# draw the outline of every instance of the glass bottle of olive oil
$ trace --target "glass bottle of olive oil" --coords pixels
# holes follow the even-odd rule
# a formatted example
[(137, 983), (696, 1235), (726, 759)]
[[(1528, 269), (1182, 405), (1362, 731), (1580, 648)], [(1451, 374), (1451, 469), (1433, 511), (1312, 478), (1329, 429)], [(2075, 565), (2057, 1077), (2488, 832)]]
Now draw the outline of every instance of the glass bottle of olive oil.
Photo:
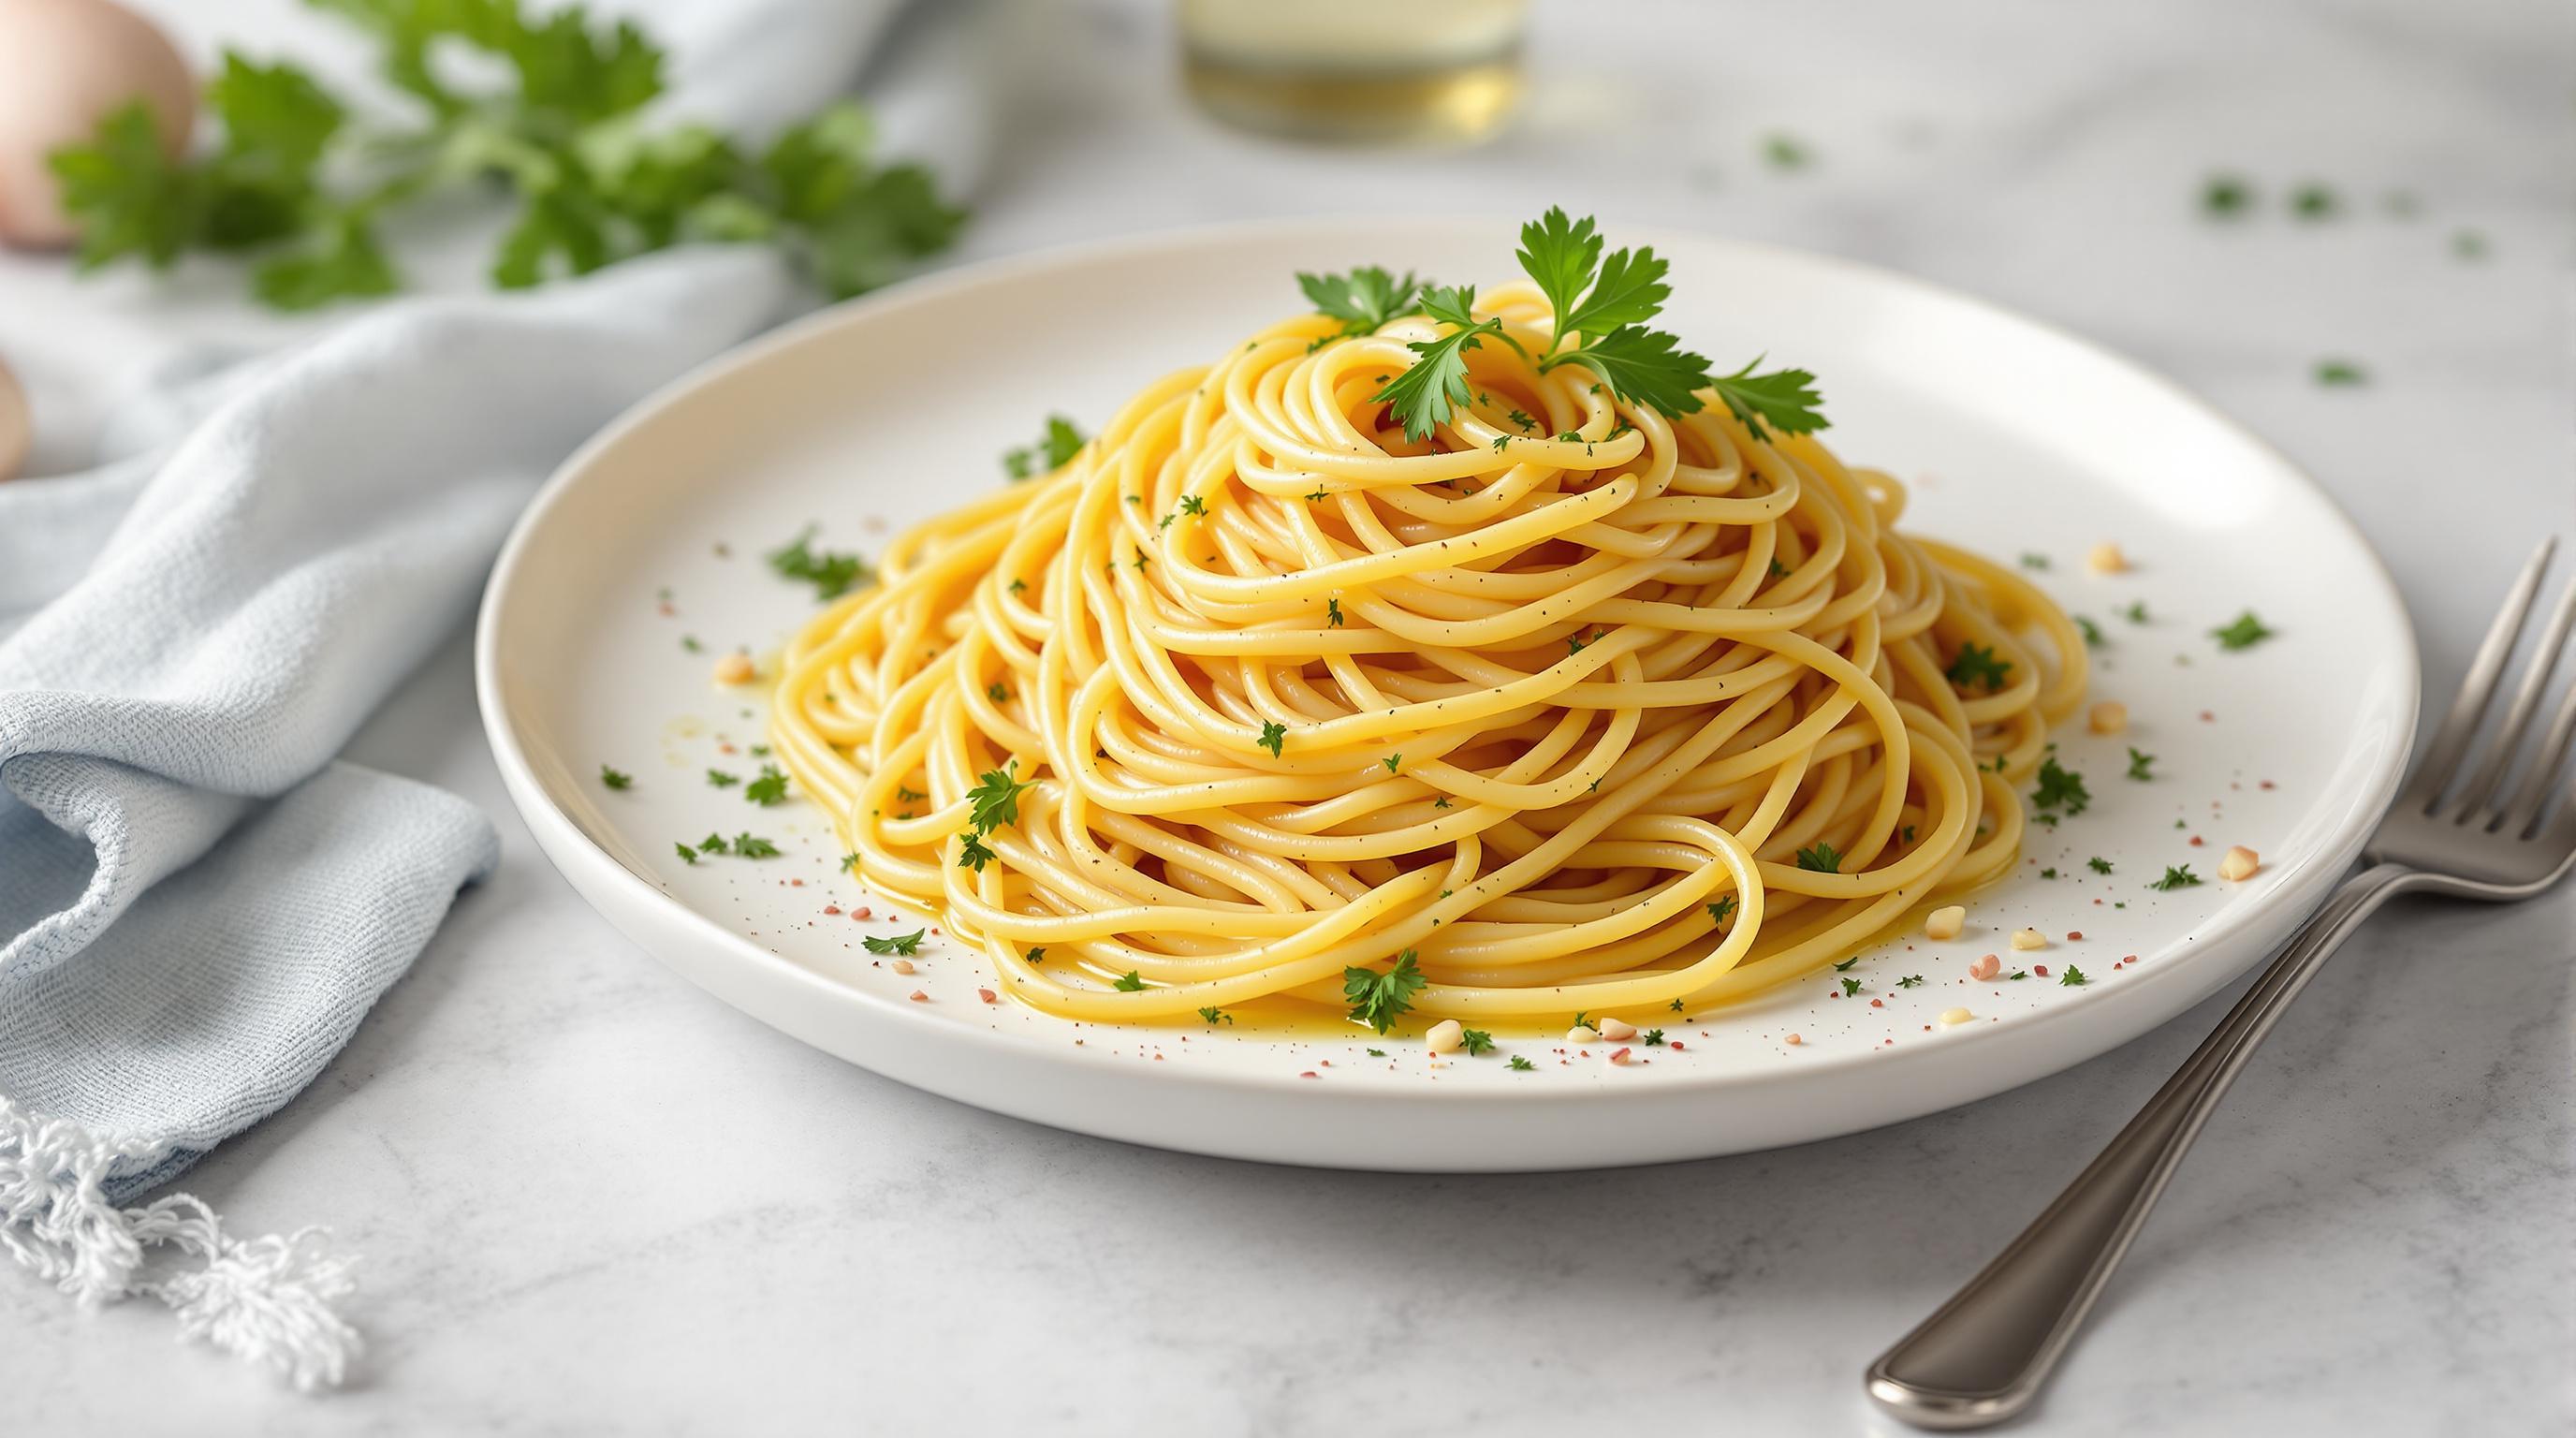
[(1488, 136), (1507, 117), (1522, 91), (1521, 55), (1528, 0), (1178, 0), (1186, 82), (1194, 99), (1211, 114), (1243, 128), (1300, 139), (1342, 142), (1464, 142)]

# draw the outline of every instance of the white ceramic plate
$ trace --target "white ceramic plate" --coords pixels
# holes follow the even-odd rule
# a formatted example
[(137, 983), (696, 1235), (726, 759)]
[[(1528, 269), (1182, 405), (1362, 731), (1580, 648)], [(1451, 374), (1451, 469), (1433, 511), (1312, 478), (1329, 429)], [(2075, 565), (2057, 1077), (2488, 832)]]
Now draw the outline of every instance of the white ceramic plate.
[[(507, 786), (544, 849), (584, 897), (641, 946), (725, 1001), (807, 1042), (909, 1084), (1039, 1122), (1135, 1142), (1256, 1159), (1383, 1169), (1547, 1169), (1672, 1160), (1819, 1139), (1972, 1101), (2068, 1067), (2162, 1023), (2243, 971), (2281, 940), (2353, 858), (2402, 771), (2418, 702), (2412, 634), (2390, 580), (2351, 524), (2278, 453), (2171, 385), (2080, 341), (1958, 295), (1839, 261), (1703, 237), (1606, 228), (1616, 243), (1652, 242), (1674, 262), (1668, 324), (1727, 367), (1759, 352), (1819, 373), (1838, 451), (1915, 483), (1909, 527), (2001, 556), (2046, 556), (2043, 584), (2105, 633), (2095, 693), (2130, 705), (2126, 737), (2059, 736), (2094, 797), (2088, 812), (2035, 836), (2022, 874), (1981, 896), (1959, 941), (1901, 940), (1733, 1009), (1624, 1016), (1676, 1039), (1619, 1068), (1553, 1038), (1508, 1038), (1493, 1057), (1434, 1062), (1415, 1037), (1087, 1027), (979, 997), (981, 960), (933, 935), (909, 977), (863, 951), (860, 938), (913, 930), (841, 875), (825, 816), (800, 798), (764, 810), (702, 778), (709, 767), (754, 774), (765, 695), (711, 684), (713, 657), (738, 645), (766, 655), (812, 611), (811, 592), (771, 576), (760, 557), (811, 520), (823, 545), (873, 551), (890, 531), (1003, 481), (996, 458), (1059, 410), (1092, 427), (1145, 381), (1216, 356), (1300, 303), (1292, 272), (1372, 263), (1488, 283), (1513, 273), (1511, 224), (1351, 220), (1158, 236), (956, 271), (813, 317), (718, 361), (642, 405), (572, 458), (526, 513), (490, 581), (477, 642), (483, 716)], [(676, 843), (749, 830), (776, 841), (780, 858), (680, 860)], [(2250, 607), (2278, 634), (2250, 651), (2222, 653), (2207, 632)], [(2217, 882), (2218, 857), (2239, 842), (2265, 859), (2250, 883)], [(2092, 577), (2083, 556), (2106, 537), (2126, 548), (2134, 573)], [(1990, 951), (2032, 977), (1971, 983), (1968, 963)], [(2027, 923), (2052, 937), (2049, 950), (2015, 955), (2004, 936)], [(2147, 883), (2183, 863), (2210, 882), (2166, 893)], [(2129, 744), (2157, 755), (2151, 782), (2126, 779)], [(603, 762), (636, 776), (622, 793), (597, 781)]]

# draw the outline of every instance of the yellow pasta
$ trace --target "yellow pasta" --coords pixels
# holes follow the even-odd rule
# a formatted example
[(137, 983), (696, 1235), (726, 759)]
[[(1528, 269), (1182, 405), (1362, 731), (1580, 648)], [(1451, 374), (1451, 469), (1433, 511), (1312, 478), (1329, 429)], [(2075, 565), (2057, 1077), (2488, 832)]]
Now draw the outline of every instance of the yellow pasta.
[[(1339, 1006), (1345, 971), (1414, 959), (1419, 1014), (1502, 1021), (1719, 1003), (1843, 958), (1920, 903), (1986, 883), (2017, 862), (2023, 819), (2014, 786), (2041, 764), (2048, 729), (2083, 699), (2085, 650), (2064, 614), (2009, 569), (1895, 529), (1905, 491), (1885, 473), (1847, 467), (1813, 437), (1754, 433), (1717, 403), (1679, 418), (1622, 402), (1581, 364), (1541, 371), (1509, 343), (1467, 350), (1469, 402), (1425, 440), (1409, 441), (1373, 398), (1442, 327), (1417, 314), (1349, 339), (1334, 319), (1303, 314), (1141, 392), (1059, 472), (979, 498), (895, 540), (875, 584), (835, 602), (787, 650), (771, 735), (792, 776), (831, 813), (866, 885), (922, 909), (989, 957), (1003, 994), (1087, 1022), (1145, 1021), (1277, 996)], [(1533, 353), (1550, 338), (1546, 300), (1518, 281), (1476, 303)]]

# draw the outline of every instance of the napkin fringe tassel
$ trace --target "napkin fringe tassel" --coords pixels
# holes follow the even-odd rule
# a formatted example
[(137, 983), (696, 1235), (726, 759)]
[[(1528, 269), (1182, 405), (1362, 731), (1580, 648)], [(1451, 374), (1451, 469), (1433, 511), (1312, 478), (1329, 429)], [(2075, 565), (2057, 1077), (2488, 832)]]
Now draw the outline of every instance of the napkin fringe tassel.
[[(214, 1210), (191, 1194), (170, 1195), (137, 1207), (120, 1207), (107, 1198), (103, 1186), (113, 1164), (148, 1163), (168, 1154), (167, 1144), (103, 1137), (73, 1122), (27, 1113), (0, 1094), (0, 1246), (23, 1267), (91, 1307), (143, 1293), (157, 1297), (175, 1312), (183, 1339), (206, 1341), (244, 1361), (268, 1367), (301, 1391), (339, 1385), (363, 1347), (362, 1335), (338, 1315), (334, 1304), (354, 1291), (353, 1256), (332, 1249), (326, 1231), (312, 1228), (245, 1241), (225, 1236)], [(146, 1249), (165, 1245), (197, 1262), (146, 1274)]]

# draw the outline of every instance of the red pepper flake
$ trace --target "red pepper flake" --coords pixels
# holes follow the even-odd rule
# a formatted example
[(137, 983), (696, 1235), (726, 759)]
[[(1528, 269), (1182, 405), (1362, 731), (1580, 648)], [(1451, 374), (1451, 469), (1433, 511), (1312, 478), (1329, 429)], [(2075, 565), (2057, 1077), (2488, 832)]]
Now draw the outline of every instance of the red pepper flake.
[(1612, 1065), (1625, 1066), (1630, 1063), (1632, 1050), (1627, 1047), (1622, 1047), (1610, 1054), (1608, 1060)]
[(993, 989), (979, 987), (977, 992), (982, 1002), (989, 1005), (997, 1002), (997, 995)]
[(2199, 711), (2199, 719), (2203, 722), (2214, 722), (2214, 712), (2207, 710)]
[(917, 989), (908, 996), (911, 1001), (918, 1002), (929, 1002), (929, 996), (923, 991)]
[(2124, 957), (2123, 962), (2133, 964), (2139, 961), (2139, 956), (2135, 954), (2130, 954)]
[(1299, 1077), (1306, 1079), (1320, 1079), (1320, 1074), (1312, 1070), (1300, 1072)]
[(2043, 964), (2034, 964), (2032, 972), (2038, 977), (2045, 978), (2050, 977), (2050, 972), (2047, 966)]
[(2201, 847), (2204, 843), (2202, 836), (2196, 835), (2192, 835), (2189, 840), (2190, 847)]
[(837, 904), (827, 904), (822, 912), (828, 916), (838, 916), (843, 912)]
[(2066, 939), (2071, 942), (2083, 941), (2084, 935), (2081, 930), (2067, 931)]
[(728, 742), (720, 742), (718, 746), (719, 752), (729, 755), (739, 752), (734, 744)]
[(2267, 779), (2259, 781), (2258, 788), (2268, 791), (2276, 788), (2274, 781)]
[(1884, 1008), (1884, 999), (1874, 998), (1870, 1002), (1870, 1006)]
[(1677, 1040), (1670, 1042), (1669, 1047), (1675, 1052), (1681, 1052), (1685, 1051), (1685, 1044)]
[(665, 601), (657, 604), (658, 612), (663, 617), (675, 616), (676, 611), (669, 602)]
[(861, 906), (851, 911), (851, 916), (856, 920), (865, 921), (872, 918), (872, 910), (866, 906)]
[(801, 878), (795, 878), (790, 881), (792, 886), (801, 887), (805, 886), (805, 881)]

